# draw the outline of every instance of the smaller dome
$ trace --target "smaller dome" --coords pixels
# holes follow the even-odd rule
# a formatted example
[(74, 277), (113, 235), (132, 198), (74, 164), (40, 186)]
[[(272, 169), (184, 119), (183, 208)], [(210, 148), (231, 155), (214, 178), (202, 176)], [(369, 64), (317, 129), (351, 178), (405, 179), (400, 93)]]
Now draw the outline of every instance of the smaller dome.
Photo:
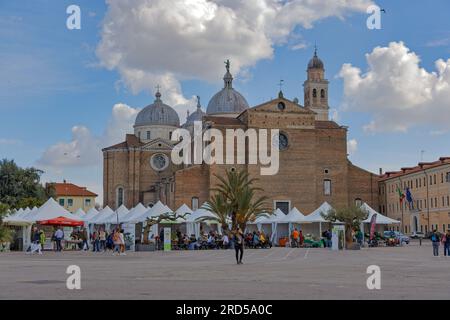
[(202, 121), (203, 117), (206, 116), (206, 113), (201, 109), (200, 98), (201, 97), (197, 96), (197, 107), (196, 111), (189, 115), (189, 111), (188, 113), (187, 120), (185, 124), (182, 126), (186, 126), (192, 124), (196, 121)]
[(136, 118), (134, 127), (154, 125), (163, 125), (179, 127), (180, 123), (179, 117), (176, 111), (171, 107), (163, 103), (161, 99), (161, 93), (158, 91), (156, 94), (156, 98), (154, 103), (147, 106), (139, 112)]
[(237, 91), (232, 87), (233, 78), (230, 72), (230, 62), (228, 59), (226, 62), (226, 73), (223, 79), (224, 81), (224, 88), (213, 96), (209, 102), (206, 113), (209, 115), (220, 114), (238, 114), (244, 111), (249, 108), (249, 106), (245, 98)]
[(321, 59), (317, 56), (317, 47), (315, 50), (314, 57), (309, 61), (308, 65), (308, 69), (324, 69), (324, 64)]

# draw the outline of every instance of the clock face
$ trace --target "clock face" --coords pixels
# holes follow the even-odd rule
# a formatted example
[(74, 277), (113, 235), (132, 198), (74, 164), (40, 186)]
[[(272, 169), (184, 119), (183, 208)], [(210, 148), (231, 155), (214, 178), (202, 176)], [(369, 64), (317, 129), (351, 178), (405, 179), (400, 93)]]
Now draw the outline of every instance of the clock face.
[(162, 154), (156, 154), (152, 156), (150, 163), (153, 169), (157, 171), (162, 171), (167, 168), (168, 164), (168, 159), (166, 155)]

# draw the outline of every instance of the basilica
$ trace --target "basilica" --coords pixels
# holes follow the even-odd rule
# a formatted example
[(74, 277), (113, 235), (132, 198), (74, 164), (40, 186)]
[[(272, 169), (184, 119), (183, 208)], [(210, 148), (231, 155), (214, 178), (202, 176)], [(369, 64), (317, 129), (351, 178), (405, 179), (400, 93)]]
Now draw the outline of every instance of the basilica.
[[(307, 77), (304, 83), (304, 102), (302, 106), (296, 98), (292, 101), (284, 97), (281, 91), (276, 99), (251, 107), (243, 96), (233, 86), (233, 78), (227, 61), (223, 88), (211, 98), (204, 113), (199, 98), (196, 111), (188, 115), (186, 123), (182, 124), (176, 111), (164, 102), (160, 91), (156, 93), (155, 101), (141, 110), (135, 119), (134, 134), (127, 134), (123, 142), (103, 149), (104, 162), (103, 167), (104, 204), (114, 209), (123, 204), (129, 208), (141, 203), (149, 207), (159, 200), (174, 210), (185, 203), (195, 210), (211, 197), (211, 189), (217, 185), (217, 176), (223, 175), (226, 170), (246, 170), (250, 176), (257, 179), (255, 183), (270, 200), (270, 205), (287, 213), (295, 207), (307, 215), (326, 201), (334, 207), (341, 207), (364, 201), (373, 208), (378, 208), (378, 176), (354, 165), (348, 160), (347, 147), (347, 128), (329, 120), (328, 88), (329, 84), (325, 77), (325, 68), (316, 51), (307, 66)], [(275, 175), (260, 175), (261, 164), (242, 163), (238, 164), (175, 164), (171, 159), (172, 150), (178, 142), (172, 139), (173, 133), (180, 128), (192, 131), (199, 120), (204, 128), (213, 128), (224, 132), (228, 129), (279, 129), (279, 169)], [(249, 145), (244, 151), (248, 157)]]

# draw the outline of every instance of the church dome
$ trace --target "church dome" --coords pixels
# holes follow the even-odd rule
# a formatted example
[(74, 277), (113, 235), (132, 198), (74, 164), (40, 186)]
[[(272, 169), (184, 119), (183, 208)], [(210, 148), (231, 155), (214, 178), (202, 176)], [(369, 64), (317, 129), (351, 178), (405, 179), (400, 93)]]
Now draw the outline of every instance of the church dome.
[(156, 98), (154, 103), (147, 106), (139, 112), (136, 118), (134, 127), (154, 125), (162, 125), (180, 127), (180, 122), (179, 117), (176, 111), (171, 107), (163, 103), (161, 99), (161, 93), (158, 91), (156, 94)]
[(224, 88), (213, 96), (210, 101), (207, 108), (207, 115), (222, 114), (238, 114), (249, 108), (249, 106), (245, 98), (237, 91), (233, 89), (232, 84), (233, 78), (229, 70), (230, 68), (230, 64), (227, 60), (226, 65), (227, 72), (224, 77)]
[(189, 115), (189, 112), (188, 114), (186, 124), (185, 122), (184, 126), (187, 126), (194, 123), (196, 121), (202, 121), (203, 117), (206, 116), (206, 113), (201, 109), (200, 98), (201, 97), (197, 96), (197, 107), (196, 111)]
[(316, 48), (314, 55), (314, 57), (309, 61), (308, 65), (308, 69), (324, 69), (324, 64), (321, 59), (317, 56), (317, 50)]

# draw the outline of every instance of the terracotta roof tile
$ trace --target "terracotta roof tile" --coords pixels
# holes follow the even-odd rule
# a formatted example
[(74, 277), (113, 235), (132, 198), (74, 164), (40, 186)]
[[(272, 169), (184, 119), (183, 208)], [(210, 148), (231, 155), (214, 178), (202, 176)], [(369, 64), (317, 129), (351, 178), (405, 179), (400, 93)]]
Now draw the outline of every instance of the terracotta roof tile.
[(441, 166), (441, 165), (450, 164), (450, 157), (441, 157), (438, 161), (430, 162), (420, 162), (417, 166), (413, 167), (405, 167), (400, 169), (402, 170), (398, 171), (393, 171), (387, 172), (380, 177), (380, 181), (385, 181), (391, 179), (396, 178), (410, 174), (420, 172), (424, 170)]
[(90, 196), (97, 197), (97, 194), (94, 193), (88, 190), (84, 187), (81, 187), (71, 183), (51, 183), (49, 184), (53, 186), (55, 190), (56, 196)]
[(343, 128), (335, 122), (333, 121), (317, 121), (316, 119), (315, 124), (316, 129), (338, 129)]

